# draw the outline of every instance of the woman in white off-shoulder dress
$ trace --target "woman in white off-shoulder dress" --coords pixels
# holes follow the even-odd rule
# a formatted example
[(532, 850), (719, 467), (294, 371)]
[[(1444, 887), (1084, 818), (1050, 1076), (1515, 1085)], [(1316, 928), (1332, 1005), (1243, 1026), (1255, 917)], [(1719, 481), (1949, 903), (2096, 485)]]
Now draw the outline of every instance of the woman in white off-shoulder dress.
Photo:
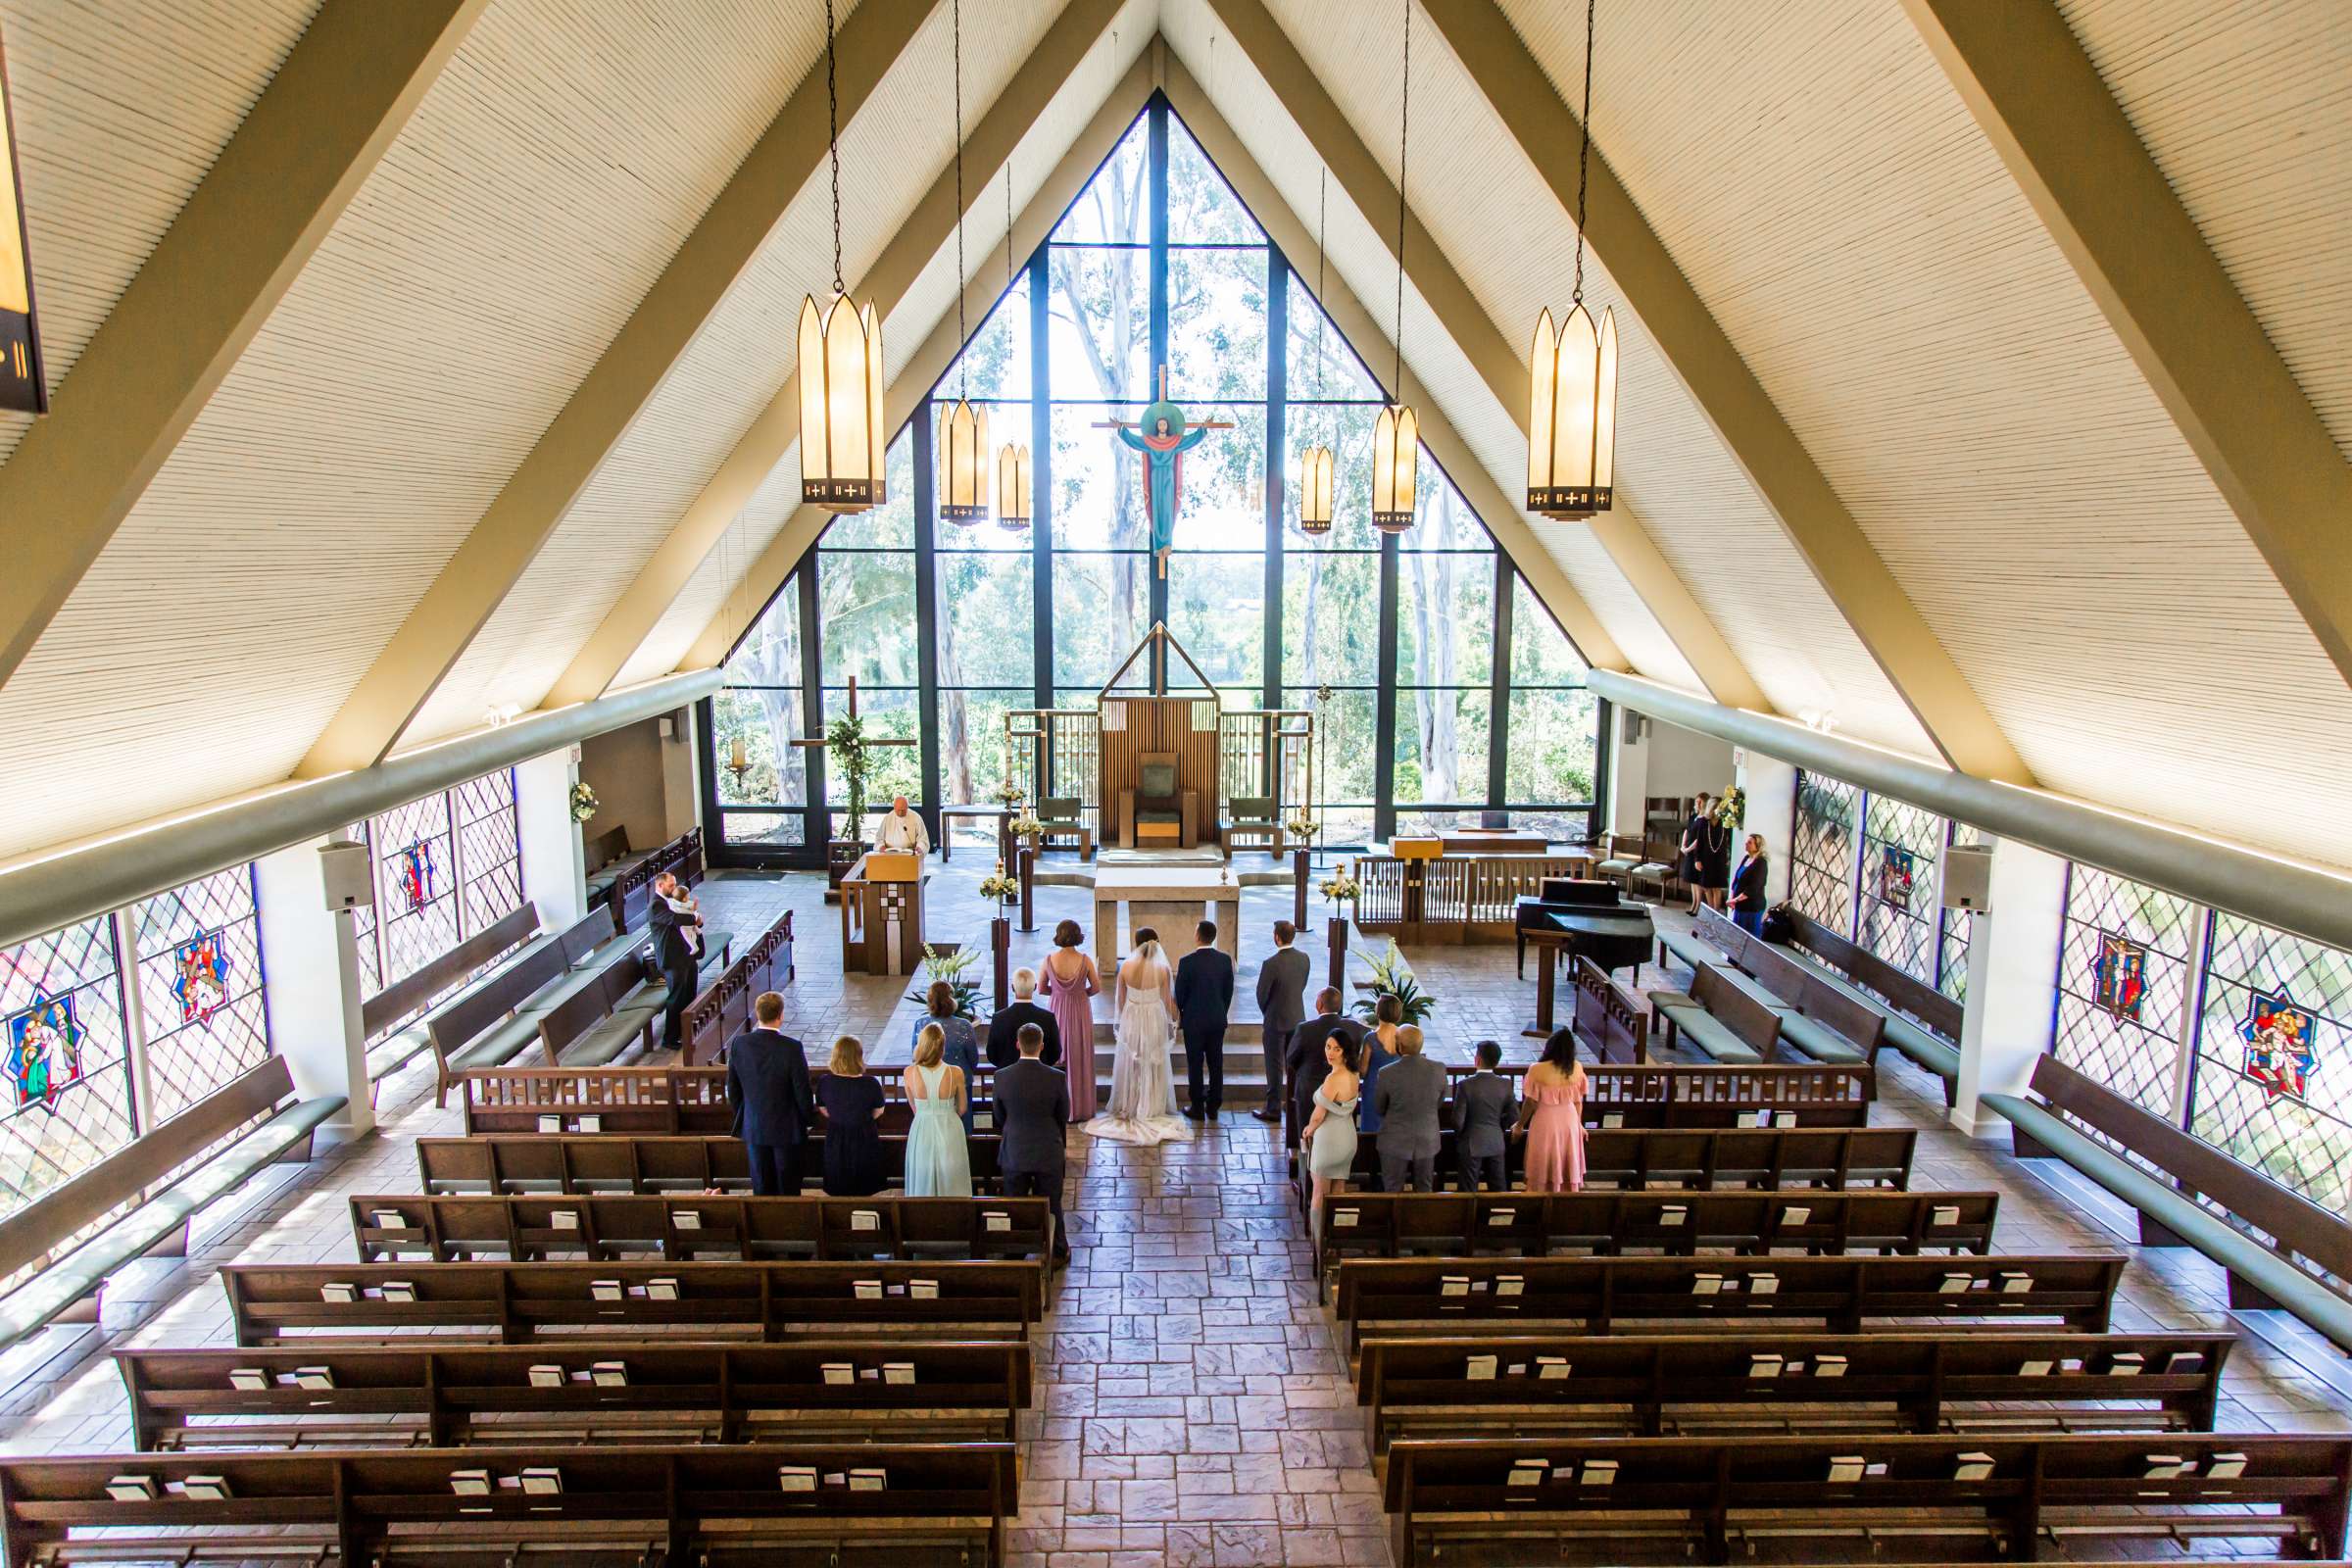
[(1177, 1112), (1170, 1064), (1176, 1018), (1168, 966), (1153, 934), (1148, 928), (1137, 932), (1138, 948), (1117, 969), (1115, 1053), (1110, 1098), (1103, 1112), (1085, 1123), (1085, 1131), (1096, 1137), (1145, 1146), (1193, 1138), (1192, 1125)]

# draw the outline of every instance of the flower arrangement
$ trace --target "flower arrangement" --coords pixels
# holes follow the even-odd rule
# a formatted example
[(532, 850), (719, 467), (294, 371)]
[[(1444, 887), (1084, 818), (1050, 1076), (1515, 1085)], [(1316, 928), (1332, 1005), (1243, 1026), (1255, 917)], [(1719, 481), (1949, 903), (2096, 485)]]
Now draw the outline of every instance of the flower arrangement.
[(1718, 825), (1727, 829), (1737, 829), (1741, 823), (1744, 815), (1745, 796), (1743, 788), (1735, 784), (1728, 789), (1714, 809), (1713, 816)]
[(568, 800), (570, 819), (577, 824), (585, 824), (595, 816), (601, 806), (600, 800), (592, 788), (585, 782), (575, 782), (570, 791)]
[(1007, 832), (1013, 838), (1041, 839), (1045, 831), (1043, 822), (1032, 813), (1024, 812), (1008, 820)]
[(1356, 1003), (1356, 1011), (1368, 1019), (1375, 1017), (1380, 997), (1396, 996), (1403, 1009), (1402, 1023), (1419, 1026), (1434, 1009), (1436, 999), (1420, 989), (1396, 943), (1392, 938), (1383, 954), (1377, 955), (1357, 949), (1355, 954), (1366, 960), (1371, 970), (1371, 996)]
[(949, 984), (956, 999), (956, 1015), (968, 1019), (976, 1018), (976, 1002), (980, 984), (969, 974), (979, 957), (978, 953), (960, 948), (945, 949), (925, 943), (921, 966), (921, 983), (910, 995), (911, 1001), (925, 1002), (930, 985), (943, 981)]
[(1319, 890), (1328, 901), (1342, 905), (1352, 902), (1360, 896), (1360, 885), (1345, 868), (1339, 868), (1319, 884)]
[(1009, 902), (1019, 895), (1019, 884), (1017, 878), (1007, 874), (1003, 862), (999, 861), (995, 872), (981, 881), (979, 891), (982, 897), (1002, 903)]
[(1303, 811), (1284, 822), (1285, 831), (1292, 837), (1308, 841), (1320, 831), (1320, 824), (1312, 817)]
[(994, 791), (992, 798), (1008, 808), (1018, 807), (1025, 797), (1025, 792), (1017, 785), (1008, 780)]
[(866, 790), (873, 764), (861, 715), (844, 715), (829, 726), (826, 733), (826, 749), (841, 771), (847, 792), (846, 808), (850, 840), (863, 843), (862, 820), (866, 807)]

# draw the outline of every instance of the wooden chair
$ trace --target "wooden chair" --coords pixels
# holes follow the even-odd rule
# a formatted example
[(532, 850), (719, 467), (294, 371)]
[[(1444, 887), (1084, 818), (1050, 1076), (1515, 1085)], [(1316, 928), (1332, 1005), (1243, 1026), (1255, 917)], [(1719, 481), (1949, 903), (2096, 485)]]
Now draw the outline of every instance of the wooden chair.
[(1096, 847), (1094, 830), (1084, 821), (1082, 801), (1077, 797), (1048, 797), (1038, 800), (1035, 814), (1044, 830), (1039, 839), (1041, 849), (1057, 841), (1074, 841), (1079, 849), (1082, 860), (1093, 858)]
[(1141, 773), (1138, 784), (1121, 790), (1119, 800), (1120, 841), (1123, 848), (1134, 848), (1141, 844), (1172, 845), (1189, 849), (1199, 845), (1199, 792), (1179, 786), (1179, 757), (1173, 753), (1143, 753), (1140, 757)]
[(1228, 850), (1237, 849), (1243, 841), (1267, 843), (1272, 857), (1279, 858), (1287, 846), (1287, 832), (1278, 817), (1277, 802), (1270, 797), (1232, 797), (1228, 804), (1230, 816), (1223, 829), (1223, 840)]

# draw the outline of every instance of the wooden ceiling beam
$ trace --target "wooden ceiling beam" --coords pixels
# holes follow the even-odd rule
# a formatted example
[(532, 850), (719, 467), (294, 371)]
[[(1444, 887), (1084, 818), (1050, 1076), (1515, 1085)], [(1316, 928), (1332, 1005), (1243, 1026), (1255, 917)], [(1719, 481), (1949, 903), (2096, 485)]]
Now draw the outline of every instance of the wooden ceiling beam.
[[(539, 705), (547, 709), (594, 699), (610, 687), (719, 542), (757, 490), (799, 443), (799, 385), (796, 368)], [(970, 208), (978, 211), (1011, 156), (1115, 19), (1125, 0), (1072, 0), (964, 143), (964, 169)], [(853, 292), (875, 302), (884, 320), (955, 232), (956, 184), (953, 169), (945, 170)]]
[[(1013, 221), (1014, 254), (1028, 256), (1043, 242), (1144, 109), (1152, 91), (1152, 54), (1149, 46), (1143, 50)], [(720, 609), (677, 667), (680, 672), (721, 664), (743, 633), (757, 619), (834, 516), (822, 508), (805, 505), (797, 509), (725, 598)], [(963, 347), (952, 308), (902, 368), (885, 393), (885, 422), (896, 435)], [(1002, 281), (985, 268), (963, 290), (966, 316), (981, 322), (1003, 291)], [(750, 477), (755, 488), (764, 473)]]
[(2055, 7), (2046, 0), (1903, 0), (1904, 10), (2067, 259), (2340, 673), (2352, 680), (2352, 557), (2342, 542), (2352, 514), (2352, 467)]
[[(1625, 670), (1631, 667), (1626, 655), (1538, 538), (1517, 506), (1495, 483), (1430, 393), (1407, 370), (1405, 394), (1416, 407), (1422, 440), (1590, 666)], [(1294, 266), (1314, 250), (1315, 238), (1206, 95), (1170, 51), (1163, 86), (1175, 111), (1246, 208)], [(1393, 340), (1370, 310), (1337, 277), (1326, 277), (1323, 307), (1341, 335), (1369, 363), (1394, 350)]]
[[(1342, 191), (1394, 255), (1396, 238), (1383, 216), (1397, 211), (1398, 193), (1380, 165), (1261, 0), (1208, 0), (1212, 9), (1326, 166)], [(1593, 530), (1596, 540), (1628, 579), (1710, 696), (1731, 707), (1772, 711), (1761, 689), (1651, 539), (1628, 514)], [(1528, 368), (1493, 321), (1424, 222), (1408, 212), (1404, 266), (1414, 288), (1524, 435)], [(1501, 488), (1492, 485), (1489, 503), (1471, 502), (1486, 517)], [(1528, 528), (1519, 507), (1504, 501), (1504, 513)], [(1448, 473), (1461, 485), (1465, 473), (1448, 465)]]
[(400, 132), (486, 6), (488, 0), (327, 0), (58, 388), (48, 416), (35, 422), (0, 472), (0, 518), (10, 519), (8, 570), (0, 573), (0, 683), (16, 672)]
[[(1949, 765), (1982, 778), (2015, 784), (2034, 782), (2022, 759), (1614, 173), (1597, 141), (1591, 156), (1588, 237), (1631, 308), (1817, 579)], [(1425, 8), (1472, 80), (1566, 213), (1576, 212), (1580, 122), (1494, 0), (1450, 0)], [(1257, 0), (1211, 0), (1221, 11)]]
[[(573, 393), (311, 747), (294, 776), (312, 778), (371, 766), (383, 759), (523, 574), (607, 458), (767, 240), (786, 208), (823, 166), (828, 150), (827, 73), (821, 58), (801, 82)], [(859, 6), (841, 27), (837, 44), (840, 114), (845, 124), (858, 113), (934, 8), (937, 0)]]

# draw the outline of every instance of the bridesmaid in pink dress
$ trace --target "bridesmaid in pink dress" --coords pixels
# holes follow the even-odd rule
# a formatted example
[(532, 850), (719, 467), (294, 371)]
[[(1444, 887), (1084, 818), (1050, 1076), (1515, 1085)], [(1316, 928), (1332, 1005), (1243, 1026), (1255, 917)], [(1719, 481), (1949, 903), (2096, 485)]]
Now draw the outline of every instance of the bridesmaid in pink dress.
[(1578, 1192), (1584, 1186), (1586, 1165), (1583, 1108), (1589, 1079), (1576, 1057), (1573, 1032), (1562, 1028), (1547, 1039), (1539, 1061), (1530, 1068), (1522, 1087), (1520, 1118), (1512, 1136), (1526, 1138), (1525, 1187), (1530, 1193)]
[(1097, 1113), (1097, 1087), (1092, 998), (1101, 993), (1100, 975), (1094, 960), (1078, 949), (1084, 935), (1077, 921), (1065, 919), (1058, 922), (1053, 939), (1056, 951), (1047, 956), (1042, 966), (1045, 991), (1057, 1025), (1068, 1081), (1071, 1121), (1076, 1126)]

